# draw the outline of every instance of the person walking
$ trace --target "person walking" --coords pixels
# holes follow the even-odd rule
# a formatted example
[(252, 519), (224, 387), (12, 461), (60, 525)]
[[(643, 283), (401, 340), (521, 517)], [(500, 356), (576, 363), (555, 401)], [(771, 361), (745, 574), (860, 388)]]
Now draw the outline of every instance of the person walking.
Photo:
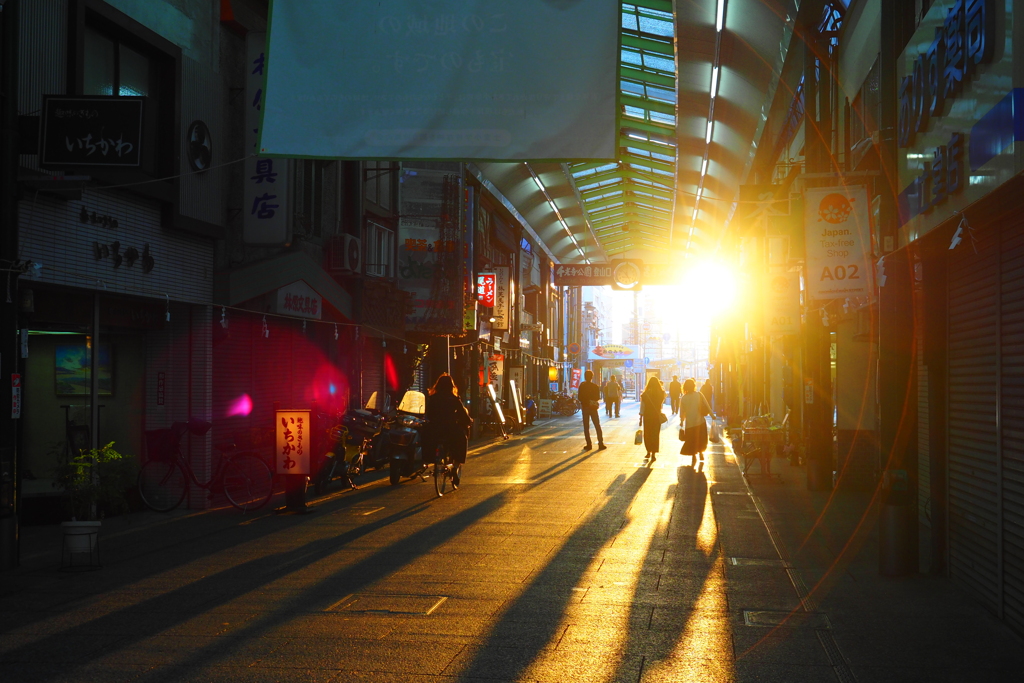
[(461, 399), (453, 380), (448, 373), (442, 373), (428, 391), (425, 415), (427, 422), (427, 440), (425, 452), (432, 461), (438, 446), (445, 446), (455, 465), (455, 471), (451, 481), (456, 488), (460, 484), (462, 467), (467, 457), (469, 430), (473, 421)]
[(620, 415), (622, 388), (618, 382), (616, 376), (612, 375), (607, 384), (605, 390), (605, 400), (608, 417), (612, 417), (613, 410), (614, 408), (614, 417), (618, 418)]
[(671, 409), (672, 415), (677, 415), (679, 412), (679, 404), (681, 393), (681, 385), (678, 380), (678, 376), (673, 376), (669, 386), (669, 393), (671, 401)]
[(714, 388), (708, 377), (700, 388), (700, 393), (703, 395), (711, 409), (714, 410)]
[(586, 443), (584, 450), (589, 450), (593, 447), (590, 432), (590, 422), (593, 422), (598, 442), (598, 450), (606, 449), (600, 424), (599, 411), (601, 394), (600, 387), (592, 381), (594, 376), (593, 370), (586, 370), (584, 377), (585, 381), (580, 383), (578, 391), (578, 398), (580, 402)]
[(660, 433), (662, 425), (667, 419), (662, 412), (665, 397), (665, 393), (660, 380), (652, 375), (641, 395), (640, 422), (643, 428), (643, 439), (647, 453), (645, 457), (652, 462), (656, 459), (656, 455), (660, 450)]
[(681, 423), (680, 436), (685, 440), (679, 454), (697, 456), (703, 460), (708, 441), (707, 425), (704, 418), (707, 414), (713, 415), (711, 408), (703, 394), (696, 390), (696, 383), (694, 379), (688, 377), (682, 385), (683, 394), (680, 399), (680, 419)]
[(601, 395), (605, 402), (606, 413), (606, 417), (611, 418), (611, 409), (610, 404), (608, 401), (607, 393), (608, 381), (604, 381), (601, 386)]

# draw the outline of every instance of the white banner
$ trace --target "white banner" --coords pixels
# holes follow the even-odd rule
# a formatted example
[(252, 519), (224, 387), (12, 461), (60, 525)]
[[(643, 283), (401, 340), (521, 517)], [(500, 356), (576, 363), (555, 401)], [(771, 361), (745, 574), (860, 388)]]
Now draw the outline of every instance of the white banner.
[(289, 0), (271, 2), (269, 29), (273, 68), (269, 70), (260, 151), (273, 155), (332, 158), (502, 160), (559, 159), (614, 159), (616, 151), (616, 99), (618, 88), (619, 4), (618, 0), (390, 0), (386, 2), (339, 2), (335, 0)]
[[(244, 160), (243, 188), (243, 240), (246, 244), (269, 245), (281, 245), (288, 242), (288, 159), (250, 156)], [(247, 63), (245, 102), (246, 109), (245, 128), (246, 154), (257, 154), (258, 148), (260, 118), (265, 102), (264, 80), (267, 64), (265, 49), (266, 33), (249, 32), (246, 36)]]
[(510, 328), (511, 318), (510, 304), (514, 295), (513, 286), (510, 280), (510, 268), (505, 266), (493, 267), (496, 276), (495, 291), (495, 302), (492, 310), (493, 320), (491, 327), (495, 330), (506, 330)]
[(862, 186), (817, 188), (805, 190), (805, 239), (808, 297), (817, 300), (841, 299), (871, 295), (873, 288), (873, 276), (870, 233), (870, 208), (866, 188)]

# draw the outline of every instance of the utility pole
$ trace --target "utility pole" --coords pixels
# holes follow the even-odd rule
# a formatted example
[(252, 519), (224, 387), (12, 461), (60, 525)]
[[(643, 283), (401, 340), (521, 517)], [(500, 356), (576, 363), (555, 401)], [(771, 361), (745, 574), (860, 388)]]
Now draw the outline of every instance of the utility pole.
[[(18, 90), (18, 0), (6, 0), (0, 7), (0, 98), (0, 263), (10, 281), (16, 285), (18, 274), (12, 271), (18, 256), (17, 180), (19, 143), (17, 98)], [(12, 418), (12, 393), (4, 387), (0, 401), (0, 468), (0, 570), (17, 566), (19, 562), (19, 530), (20, 498), (18, 475), (19, 420)], [(0, 356), (0, 380), (4, 385), (13, 379), (12, 375), (19, 374), (18, 299), (16, 286), (6, 299), (0, 299)]]

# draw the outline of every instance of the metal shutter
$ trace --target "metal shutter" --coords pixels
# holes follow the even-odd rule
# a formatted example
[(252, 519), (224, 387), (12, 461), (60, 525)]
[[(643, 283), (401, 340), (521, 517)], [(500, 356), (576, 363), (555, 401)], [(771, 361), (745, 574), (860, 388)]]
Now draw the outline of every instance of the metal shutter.
[(915, 293), (917, 315), (915, 315), (915, 333), (917, 348), (917, 393), (918, 405), (917, 410), (918, 432), (918, 515), (920, 523), (931, 527), (931, 473), (929, 405), (929, 386), (928, 367), (925, 362), (925, 345), (926, 337), (923, 298), (919, 293)]
[(215, 445), (234, 442), (241, 448), (247, 447), (252, 416), (244, 411), (245, 397), (253, 398), (252, 353), (255, 336), (261, 328), (259, 319), (247, 314), (216, 310), (213, 333), (213, 441)]
[(996, 405), (998, 314), (998, 232), (994, 229), (974, 231), (977, 242), (967, 239), (949, 258), (948, 317), (948, 425), (949, 477), (948, 498), (949, 520), (949, 569), (951, 575), (964, 584), (994, 611), (999, 612), (999, 570)]
[(1024, 231), (1022, 225), (1004, 227), (1000, 253), (1001, 257), (1000, 348), (1001, 370), (1000, 374), (1001, 406), (1001, 464), (1003, 616), (1008, 623), (1019, 632), (1024, 632)]
[(361, 404), (364, 405), (375, 390), (380, 398), (384, 395), (384, 374), (383, 370), (384, 352), (381, 338), (364, 337), (361, 370), (361, 378), (362, 382), (361, 393)]

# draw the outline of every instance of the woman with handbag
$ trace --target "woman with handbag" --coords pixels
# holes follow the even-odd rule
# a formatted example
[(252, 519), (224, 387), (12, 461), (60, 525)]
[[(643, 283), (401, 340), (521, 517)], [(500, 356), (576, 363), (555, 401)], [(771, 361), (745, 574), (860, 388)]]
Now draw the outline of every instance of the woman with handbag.
[(662, 424), (668, 419), (662, 412), (662, 408), (665, 398), (665, 393), (658, 378), (651, 376), (641, 396), (640, 421), (643, 428), (643, 439), (647, 453), (646, 457), (652, 462), (656, 459), (656, 454), (660, 449), (660, 432)]
[(680, 406), (679, 411), (681, 422), (679, 438), (684, 442), (679, 454), (697, 456), (702, 460), (708, 443), (708, 434), (705, 416), (713, 414), (711, 408), (703, 394), (696, 390), (696, 383), (694, 379), (690, 378), (683, 383), (683, 395), (680, 399)]

